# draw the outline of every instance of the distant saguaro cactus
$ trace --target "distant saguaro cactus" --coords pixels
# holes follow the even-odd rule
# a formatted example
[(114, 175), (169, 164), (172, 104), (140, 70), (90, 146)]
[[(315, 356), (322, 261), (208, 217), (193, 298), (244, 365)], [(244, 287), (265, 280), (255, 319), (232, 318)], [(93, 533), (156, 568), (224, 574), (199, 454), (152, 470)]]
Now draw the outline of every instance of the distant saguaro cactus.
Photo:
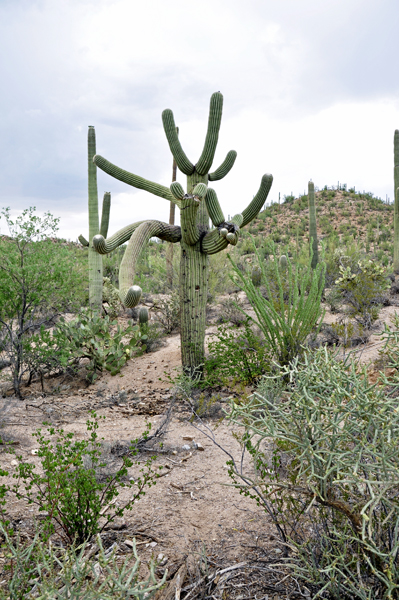
[[(171, 151), (179, 169), (187, 176), (187, 192), (178, 181), (171, 184), (170, 189), (121, 169), (97, 154), (94, 158), (95, 164), (108, 174), (128, 184), (174, 202), (180, 209), (180, 226), (172, 225), (156, 220), (143, 221), (126, 226), (108, 239), (101, 235), (96, 235), (93, 240), (94, 248), (101, 254), (108, 253), (128, 240), (128, 245), (120, 267), (120, 296), (124, 306), (133, 307), (139, 303), (142, 291), (134, 282), (137, 261), (144, 247), (153, 236), (175, 243), (180, 242), (181, 248), (180, 278), (181, 328), (181, 349), (183, 370), (191, 377), (201, 376), (205, 357), (204, 348), (206, 307), (208, 288), (209, 255), (220, 252), (230, 244), (236, 245), (240, 229), (255, 218), (266, 201), (273, 179), (271, 175), (264, 175), (257, 193), (242, 214), (235, 215), (230, 221), (226, 221), (215, 191), (208, 187), (208, 182), (223, 179), (232, 168), (236, 158), (236, 151), (230, 151), (221, 165), (214, 172), (209, 172), (215, 155), (222, 115), (223, 95), (217, 91), (211, 98), (207, 133), (203, 150), (197, 163), (193, 164), (184, 153), (177, 134), (173, 113), (168, 109), (163, 112), (162, 117), (164, 129)], [(209, 216), (215, 228), (209, 231)]]
[[(89, 240), (93, 241), (93, 237), (99, 233), (105, 238), (108, 232), (111, 198), (110, 192), (105, 192), (103, 200), (102, 210), (101, 227), (99, 225), (97, 178), (96, 166), (93, 161), (96, 151), (96, 143), (95, 130), (93, 126), (89, 126), (88, 133), (88, 201), (89, 223)], [(92, 309), (100, 313), (102, 306), (103, 271), (102, 266), (102, 256), (97, 253), (93, 247), (93, 244), (86, 240), (83, 235), (79, 235), (79, 240), (83, 246), (89, 247), (89, 304)]]
[(308, 184), (308, 191), (309, 213), (309, 241), (311, 248), (312, 246), (313, 253), (311, 265), (314, 270), (317, 266), (318, 260), (318, 241), (317, 236), (316, 215), (315, 202), (314, 183), (310, 181)]
[(259, 287), (261, 283), (262, 271), (260, 267), (261, 266), (255, 265), (252, 270), (251, 275), (252, 282), (255, 287)]
[(287, 256), (285, 255), (281, 255), (279, 259), (279, 265), (282, 270), (286, 270), (288, 266)]
[(398, 190), (399, 186), (399, 130), (395, 130), (394, 137), (394, 256), (393, 267), (395, 273), (399, 273), (399, 194)]

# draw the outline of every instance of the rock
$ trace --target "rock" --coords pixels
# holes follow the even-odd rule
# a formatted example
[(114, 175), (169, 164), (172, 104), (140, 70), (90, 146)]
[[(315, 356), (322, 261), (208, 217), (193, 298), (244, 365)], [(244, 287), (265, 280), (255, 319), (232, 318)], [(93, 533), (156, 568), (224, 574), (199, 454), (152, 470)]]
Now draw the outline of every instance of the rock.
[(38, 454), (39, 450), (40, 449), (35, 449), (31, 450), (31, 455), (32, 455), (34, 456)]
[(190, 446), (186, 444), (182, 446), (182, 449), (186, 451), (190, 450)]
[(197, 450), (202, 451), (206, 450), (205, 449), (201, 443), (197, 443), (196, 446), (197, 444)]
[(18, 465), (18, 461), (16, 460), (12, 460), (11, 462), (11, 466), (16, 466)]
[(182, 438), (183, 440), (192, 441), (194, 440), (194, 437), (190, 436), (183, 436)]

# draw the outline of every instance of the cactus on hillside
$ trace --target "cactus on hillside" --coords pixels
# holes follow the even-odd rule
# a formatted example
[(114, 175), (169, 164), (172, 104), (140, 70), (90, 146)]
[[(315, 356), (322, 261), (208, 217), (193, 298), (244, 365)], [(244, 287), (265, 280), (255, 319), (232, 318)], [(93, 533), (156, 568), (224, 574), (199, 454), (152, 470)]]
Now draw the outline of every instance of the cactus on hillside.
[(105, 238), (107, 237), (109, 222), (111, 199), (111, 193), (105, 192), (103, 199), (102, 209), (101, 228), (99, 224), (97, 178), (96, 166), (93, 161), (96, 151), (96, 143), (95, 130), (93, 126), (89, 126), (88, 133), (88, 203), (89, 225), (89, 239), (91, 243), (85, 239), (83, 235), (79, 235), (79, 240), (83, 246), (89, 247), (89, 303), (91, 308), (100, 313), (102, 306), (103, 272), (102, 265), (102, 256), (97, 253), (93, 247), (92, 241), (94, 236), (99, 233)]
[(394, 137), (394, 255), (393, 268), (395, 273), (399, 273), (399, 196), (398, 192), (399, 184), (399, 130), (395, 130)]
[(309, 241), (311, 248), (312, 246), (313, 253), (311, 265), (314, 270), (317, 266), (318, 260), (318, 241), (317, 236), (316, 215), (315, 202), (314, 183), (310, 181), (308, 184), (308, 191), (309, 213)]
[(285, 271), (287, 269), (288, 265), (287, 256), (285, 255), (281, 255), (279, 259), (279, 267), (283, 270)]
[(253, 267), (251, 274), (251, 278), (252, 282), (255, 287), (259, 287), (261, 283), (262, 272), (260, 267), (261, 266), (257, 265)]
[[(123, 243), (129, 242), (120, 267), (120, 296), (124, 306), (133, 307), (139, 303), (142, 289), (134, 283), (136, 263), (144, 247), (153, 236), (174, 243), (180, 242), (181, 247), (180, 280), (181, 323), (181, 349), (183, 370), (192, 378), (202, 374), (205, 355), (204, 348), (206, 307), (208, 287), (209, 255), (223, 251), (229, 244), (236, 245), (240, 230), (257, 216), (265, 202), (272, 183), (272, 175), (263, 175), (259, 190), (242, 214), (235, 215), (230, 221), (226, 221), (215, 191), (208, 187), (208, 182), (220, 180), (232, 169), (236, 156), (236, 151), (230, 151), (221, 165), (215, 171), (210, 172), (216, 149), (222, 115), (223, 97), (218, 91), (211, 98), (207, 133), (203, 150), (197, 163), (193, 164), (185, 154), (179, 140), (172, 111), (168, 109), (163, 112), (162, 117), (164, 129), (171, 151), (179, 169), (187, 176), (186, 192), (180, 183), (174, 181), (169, 188), (145, 179), (120, 168), (97, 154), (94, 158), (95, 165), (108, 174), (128, 184), (173, 202), (180, 210), (180, 226), (172, 225), (156, 220), (141, 221), (125, 227), (106, 240), (101, 234), (94, 237), (93, 245), (100, 254), (108, 253)], [(215, 229), (209, 230), (209, 216)]]

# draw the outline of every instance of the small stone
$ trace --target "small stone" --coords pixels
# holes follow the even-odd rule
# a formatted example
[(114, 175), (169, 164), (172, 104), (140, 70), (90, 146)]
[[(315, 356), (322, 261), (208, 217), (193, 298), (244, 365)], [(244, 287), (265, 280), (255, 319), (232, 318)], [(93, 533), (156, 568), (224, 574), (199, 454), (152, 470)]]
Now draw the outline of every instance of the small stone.
[(190, 436), (183, 436), (182, 439), (188, 441), (193, 441), (194, 439), (194, 437)]
[(16, 466), (18, 465), (18, 461), (16, 460), (12, 460), (11, 463), (12, 466)]
[(164, 555), (165, 554), (162, 553), (158, 554), (157, 559), (157, 561), (162, 561), (164, 559)]
[(31, 455), (32, 455), (34, 456), (38, 454), (39, 450), (40, 449), (35, 449), (31, 450)]
[(197, 443), (196, 446), (197, 446), (197, 450), (202, 451), (206, 450), (205, 449), (202, 445), (201, 443)]
[(172, 450), (172, 455), (177, 455), (177, 451), (175, 449), (173, 452)]
[(125, 539), (123, 543), (130, 548), (134, 548), (134, 542), (128, 539)]
[(182, 449), (186, 451), (190, 450), (190, 446), (186, 444), (182, 446)]
[(149, 543), (149, 545), (152, 549), (153, 548), (157, 546), (157, 542), (153, 541), (154, 542)]
[(282, 552), (283, 551), (279, 548), (275, 548), (274, 550), (276, 554), (277, 553), (278, 554)]

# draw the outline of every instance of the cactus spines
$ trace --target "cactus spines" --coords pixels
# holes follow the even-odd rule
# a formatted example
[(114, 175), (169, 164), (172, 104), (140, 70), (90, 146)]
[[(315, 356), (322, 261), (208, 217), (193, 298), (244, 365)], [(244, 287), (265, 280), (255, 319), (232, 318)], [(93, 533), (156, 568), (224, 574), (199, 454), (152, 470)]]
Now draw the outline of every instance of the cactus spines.
[(318, 241), (317, 236), (316, 215), (315, 202), (314, 183), (310, 181), (308, 184), (308, 191), (309, 213), (309, 242), (313, 252), (312, 257), (311, 265), (314, 270), (318, 263)]
[(285, 255), (281, 255), (279, 261), (279, 265), (281, 269), (285, 271), (287, 269), (288, 265), (287, 256)]
[[(243, 212), (233, 217), (232, 221), (226, 222), (215, 192), (207, 187), (209, 179), (221, 179), (233, 166), (236, 155), (234, 151), (229, 152), (224, 162), (213, 174), (209, 174), (217, 144), (222, 113), (223, 97), (218, 91), (211, 99), (207, 133), (203, 151), (195, 167), (185, 154), (178, 139), (173, 113), (169, 110), (163, 111), (162, 118), (167, 139), (174, 158), (181, 171), (187, 175), (186, 194), (181, 184), (173, 183), (170, 189), (123, 170), (98, 155), (93, 159), (98, 167), (120, 180), (173, 202), (180, 208), (180, 227), (165, 224), (159, 221), (145, 221), (127, 226), (108, 239), (98, 234), (93, 241), (94, 247), (101, 253), (108, 252), (129, 239), (128, 245), (120, 267), (120, 298), (125, 305), (134, 306), (140, 302), (141, 289), (133, 284), (136, 264), (142, 250), (152, 236), (174, 242), (181, 242), (180, 277), (181, 329), (181, 348), (183, 371), (192, 377), (198, 377), (203, 368), (204, 359), (205, 322), (209, 268), (209, 256), (237, 243), (240, 229), (256, 217), (265, 202), (272, 183), (272, 175), (264, 175), (258, 193)], [(209, 215), (216, 229), (209, 230)]]
[(399, 130), (395, 130), (394, 137), (394, 253), (393, 268), (395, 273), (399, 273), (399, 197), (397, 192), (399, 185)]
[(221, 165), (213, 172), (208, 174), (208, 181), (216, 181), (221, 179), (225, 177), (229, 173), (233, 166), (235, 162), (237, 156), (237, 152), (231, 149), (228, 153), (225, 159)]
[(251, 278), (252, 282), (255, 287), (259, 287), (261, 283), (262, 273), (262, 271), (259, 265), (257, 265), (253, 267), (251, 274)]

